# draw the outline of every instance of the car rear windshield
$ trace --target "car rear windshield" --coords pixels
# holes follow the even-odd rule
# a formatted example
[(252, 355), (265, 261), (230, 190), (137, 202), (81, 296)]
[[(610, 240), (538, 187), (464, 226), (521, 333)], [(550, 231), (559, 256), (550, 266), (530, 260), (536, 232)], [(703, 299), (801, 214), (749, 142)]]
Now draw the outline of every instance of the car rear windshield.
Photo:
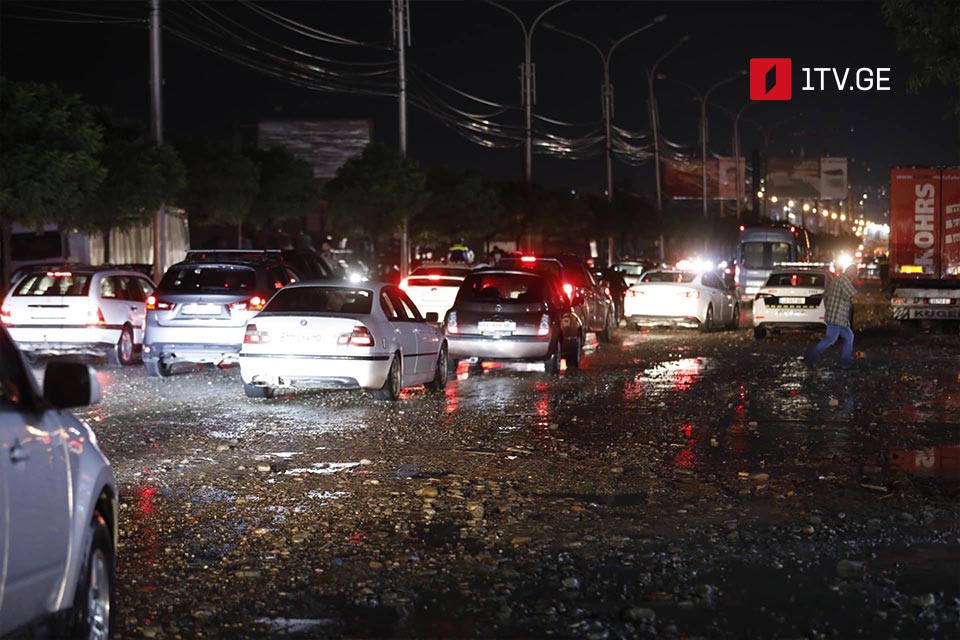
[(792, 258), (790, 250), (791, 244), (783, 242), (742, 242), (741, 247), (741, 260), (743, 268), (752, 269), (772, 269), (777, 262), (789, 262)]
[(801, 272), (797, 273), (776, 273), (771, 275), (766, 284), (767, 286), (778, 287), (824, 287), (826, 278), (825, 274), (820, 273)]
[(692, 283), (698, 274), (694, 272), (680, 272), (658, 271), (646, 273), (640, 280), (645, 283), (650, 282), (681, 283)]
[(14, 293), (15, 296), (74, 296), (80, 297), (88, 295), (90, 283), (91, 274), (81, 273), (41, 273), (30, 275), (24, 278), (17, 287)]
[(458, 300), (475, 302), (480, 301), (529, 303), (542, 302), (547, 298), (542, 278), (536, 275), (491, 273), (489, 274), (475, 275), (468, 277), (464, 282), (458, 295)]
[(341, 287), (291, 287), (279, 291), (270, 301), (261, 314), (277, 313), (288, 314), (303, 313), (307, 314), (322, 313), (329, 313), (355, 315), (365, 315), (371, 312), (373, 295), (370, 290)]
[(562, 273), (562, 269), (560, 264), (553, 260), (537, 260), (533, 262), (525, 262), (516, 258), (503, 258), (498, 265), (501, 268), (522, 271), (529, 271), (535, 273), (546, 274), (559, 277)]
[(177, 293), (218, 293), (251, 292), (257, 290), (257, 281), (255, 269), (249, 267), (236, 265), (196, 265), (172, 266), (164, 276), (158, 288), (166, 292)]

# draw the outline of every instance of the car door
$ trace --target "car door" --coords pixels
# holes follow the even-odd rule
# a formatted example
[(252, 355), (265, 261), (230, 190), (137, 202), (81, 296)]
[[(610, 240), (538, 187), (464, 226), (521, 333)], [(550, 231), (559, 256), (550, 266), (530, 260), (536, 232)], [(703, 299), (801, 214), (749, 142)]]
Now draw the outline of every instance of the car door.
[(100, 273), (98, 283), (95, 279), (91, 288), (91, 298), (95, 300), (102, 314), (107, 327), (118, 330), (126, 323), (130, 321), (132, 313), (129, 307), (130, 303), (126, 298), (126, 294), (121, 288), (121, 284), (118, 277)]
[(139, 276), (133, 276), (131, 279), (136, 286), (135, 288), (139, 290), (139, 295), (136, 296), (138, 301), (144, 303), (139, 309), (139, 314), (137, 320), (138, 324), (135, 327), (135, 344), (142, 344), (145, 327), (146, 303), (146, 299), (154, 292), (155, 288), (154, 284), (149, 279)]
[(70, 497), (66, 449), (66, 434), (60, 425), (57, 411), (46, 409), (31, 380), (29, 372), (5, 331), (0, 331), (0, 478), (7, 510), (0, 512), (0, 524), (3, 528), (5, 550), (0, 578), (0, 636), (57, 608), (63, 595), (61, 591), (69, 547)]
[(117, 283), (119, 296), (126, 304), (127, 320), (133, 329), (134, 333), (134, 344), (141, 344), (145, 317), (145, 301), (146, 297), (136, 281), (136, 277), (128, 275), (113, 276)]
[(431, 379), (435, 370), (436, 356), (439, 349), (439, 334), (430, 325), (426, 323), (422, 315), (406, 293), (398, 289), (397, 291), (407, 313), (413, 317), (415, 326), (414, 331), (417, 337), (418, 350), (417, 355), (417, 369), (418, 373)]
[(730, 321), (733, 315), (734, 298), (727, 289), (720, 278), (716, 274), (710, 273), (705, 273), (702, 278), (702, 283), (709, 293), (710, 299), (713, 305), (716, 319), (718, 323), (726, 323)]
[(418, 334), (413, 332), (417, 325), (408, 314), (399, 296), (399, 289), (391, 286), (383, 289), (381, 293), (381, 305), (393, 332), (394, 343), (399, 346), (403, 358), (402, 363), (402, 382), (404, 386), (417, 383), (411, 381), (417, 377)]

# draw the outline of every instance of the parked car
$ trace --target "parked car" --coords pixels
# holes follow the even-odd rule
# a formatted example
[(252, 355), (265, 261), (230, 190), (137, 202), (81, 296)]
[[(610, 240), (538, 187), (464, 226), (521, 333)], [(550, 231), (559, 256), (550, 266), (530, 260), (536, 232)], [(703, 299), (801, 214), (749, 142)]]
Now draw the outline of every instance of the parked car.
[(432, 313), (425, 319), (407, 295), (394, 284), (319, 283), (293, 284), (276, 293), (261, 311), (246, 324), (240, 359), (241, 376), (247, 397), (270, 398), (281, 388), (369, 389), (377, 399), (396, 400), (403, 388), (425, 383), (431, 389), (442, 390), (447, 384), (447, 344), (441, 331), (433, 324), (439, 319)]
[(238, 362), (246, 325), (251, 317), (263, 309), (268, 299), (278, 290), (301, 278), (281, 257), (278, 251), (229, 251), (189, 252), (187, 260), (170, 266), (154, 293), (147, 299), (143, 359), (148, 374), (152, 376), (169, 376), (173, 365), (180, 363), (230, 364)]
[(45, 355), (78, 354), (106, 357), (111, 364), (131, 365), (143, 342), (146, 299), (153, 293), (155, 286), (152, 280), (138, 272), (105, 267), (75, 266), (69, 270), (53, 271), (36, 271), (25, 274), (7, 295), (0, 308), (0, 320), (10, 330), (10, 334), (30, 360)]
[(562, 287), (562, 283), (556, 275), (526, 270), (514, 270), (497, 267), (478, 269), (467, 276), (450, 311), (446, 315), (443, 327), (449, 348), (450, 368), (454, 371), (458, 360), (470, 358), (494, 361), (500, 360), (544, 362), (546, 371), (552, 374), (560, 373), (561, 359), (566, 359), (568, 368), (578, 368), (581, 361), (585, 327)]
[(118, 507), (118, 493), (114, 475), (89, 426), (66, 410), (100, 401), (100, 384), (88, 364), (57, 358), (46, 364), (42, 394), (37, 390), (33, 376), (7, 330), (0, 326), (0, 637), (108, 638), (115, 590)]
[(831, 275), (826, 268), (790, 268), (774, 270), (756, 294), (753, 309), (754, 337), (762, 340), (771, 329), (804, 329), (823, 330), (826, 326), (825, 319), (824, 295), (827, 282)]
[(626, 295), (624, 305), (625, 317), (628, 325), (650, 326), (655, 325), (669, 325), (698, 328), (705, 333), (723, 325), (729, 329), (737, 329), (739, 325), (740, 308), (735, 289), (726, 286), (719, 275), (713, 271), (700, 272), (671, 269), (656, 269), (644, 273), (638, 284), (631, 286)]
[(622, 261), (612, 265), (612, 269), (621, 273), (628, 286), (638, 283), (643, 273), (652, 269), (659, 268), (664, 265), (648, 260), (635, 260), (631, 261)]
[(452, 306), (462, 283), (473, 267), (465, 265), (455, 265), (441, 264), (439, 265), (423, 265), (417, 268), (406, 278), (400, 282), (400, 288), (404, 290), (422, 313), (435, 312), (441, 319)]
[(616, 324), (614, 304), (610, 298), (597, 283), (581, 259), (575, 255), (564, 254), (557, 256), (511, 256), (502, 258), (499, 264), (500, 268), (549, 274), (558, 278), (577, 315), (580, 319), (586, 333), (595, 333), (600, 342), (610, 342)]

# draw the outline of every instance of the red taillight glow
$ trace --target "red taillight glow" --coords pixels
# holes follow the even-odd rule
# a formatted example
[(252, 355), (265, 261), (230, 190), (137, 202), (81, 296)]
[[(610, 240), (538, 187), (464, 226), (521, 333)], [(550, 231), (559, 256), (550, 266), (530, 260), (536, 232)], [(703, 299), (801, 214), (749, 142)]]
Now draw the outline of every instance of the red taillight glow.
[(270, 341), (270, 337), (268, 333), (259, 331), (255, 323), (247, 325), (244, 337), (244, 344), (263, 344)]
[(740, 275), (741, 271), (739, 265), (735, 265), (734, 275), (735, 285), (739, 286), (740, 284)]
[(573, 293), (573, 287), (572, 285), (568, 283), (564, 283), (562, 286), (563, 290), (567, 296), (568, 298), (572, 299)]
[(400, 282), (399, 287), (403, 290), (407, 290), (407, 289), (409, 285), (409, 279), (407, 278), (403, 278)]
[(248, 300), (236, 302), (227, 305), (230, 311), (258, 311), (262, 310), (267, 300), (259, 295), (255, 295)]
[(47, 277), (72, 277), (72, 272), (66, 271), (49, 271), (45, 273)]
[(701, 296), (699, 291), (682, 291), (677, 293), (677, 296), (687, 298), (693, 299), (697, 299)]
[(539, 336), (545, 336), (549, 335), (550, 331), (550, 317), (546, 314), (542, 314), (540, 323), (537, 334)]
[(521, 257), (521, 262), (526, 263), (532, 263), (536, 262), (536, 257), (534, 256), (526, 255)]
[(146, 310), (169, 310), (173, 308), (173, 303), (168, 302), (161, 299), (154, 295), (149, 295), (146, 300)]
[(89, 326), (100, 326), (106, 324), (105, 319), (99, 306), (94, 303), (90, 303), (87, 312), (87, 320), (86, 324)]
[(338, 338), (338, 345), (345, 346), (351, 346), (370, 347), (375, 346), (375, 340), (369, 330), (364, 326), (359, 324), (354, 326), (352, 333), (341, 334)]
[(0, 308), (0, 322), (7, 325), (11, 324), (11, 320), (12, 316), (10, 306), (4, 303)]
[(439, 281), (440, 279), (440, 275), (436, 274), (429, 274), (426, 278), (430, 281)]

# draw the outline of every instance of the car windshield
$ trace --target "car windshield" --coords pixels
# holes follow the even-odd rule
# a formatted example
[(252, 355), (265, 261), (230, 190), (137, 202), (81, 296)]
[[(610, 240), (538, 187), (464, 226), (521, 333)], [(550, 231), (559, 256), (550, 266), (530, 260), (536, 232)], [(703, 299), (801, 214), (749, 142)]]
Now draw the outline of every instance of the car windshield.
[(373, 296), (370, 290), (341, 287), (292, 287), (279, 291), (271, 300), (261, 314), (278, 313), (288, 314), (305, 313), (329, 313), (355, 315), (365, 315), (371, 313)]
[(825, 274), (821, 273), (801, 272), (793, 272), (789, 273), (776, 273), (770, 276), (765, 286), (778, 287), (824, 287), (826, 279)]
[(17, 287), (14, 293), (15, 296), (84, 296), (88, 295), (91, 274), (56, 272), (42, 274), (32, 274), (23, 279)]
[(256, 274), (253, 268), (236, 265), (185, 265), (171, 267), (164, 276), (158, 288), (164, 291), (175, 293), (229, 293), (254, 291), (256, 287)]
[(783, 242), (744, 242), (741, 246), (742, 267), (750, 269), (772, 269), (777, 262), (787, 262), (791, 260), (790, 249), (790, 244)]
[(545, 298), (545, 292), (542, 278), (534, 275), (516, 274), (492, 273), (472, 276), (466, 279), (458, 296), (458, 300), (473, 301), (512, 302), (542, 302)]
[(641, 282), (646, 283), (654, 282), (675, 283), (692, 283), (695, 279), (698, 273), (690, 271), (685, 272), (663, 271), (655, 271), (646, 273), (641, 279)]

